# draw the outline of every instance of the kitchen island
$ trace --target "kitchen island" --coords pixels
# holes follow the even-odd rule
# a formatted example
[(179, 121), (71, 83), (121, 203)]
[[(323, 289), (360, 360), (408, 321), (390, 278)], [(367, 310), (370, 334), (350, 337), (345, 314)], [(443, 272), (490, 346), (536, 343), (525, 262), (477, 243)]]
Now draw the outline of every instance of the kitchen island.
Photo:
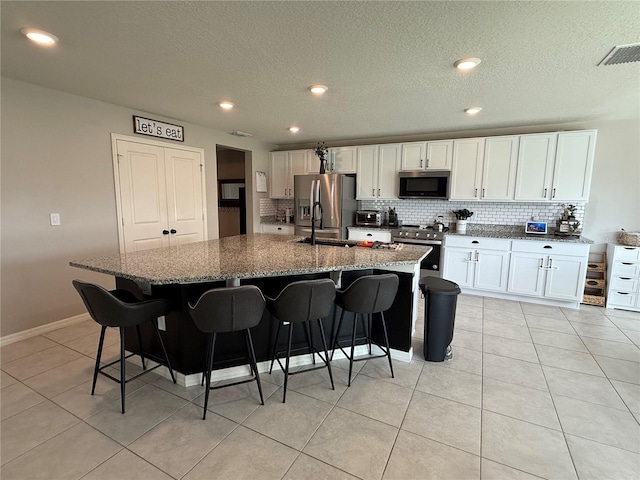
[[(253, 284), (261, 288), (266, 295), (275, 296), (285, 286), (295, 280), (318, 278), (332, 278), (338, 286), (345, 286), (359, 276), (380, 271), (391, 271), (397, 273), (400, 279), (398, 295), (387, 316), (390, 343), (396, 358), (409, 361), (412, 355), (411, 336), (416, 317), (420, 260), (429, 253), (431, 247), (405, 245), (399, 250), (317, 245), (313, 246), (299, 242), (302, 238), (291, 235), (250, 234), (138, 252), (71, 261), (71, 266), (115, 276), (117, 287), (139, 289), (149, 298), (167, 298), (171, 305), (171, 313), (165, 318), (167, 346), (172, 364), (179, 373), (179, 382), (188, 385), (199, 382), (205, 348), (205, 337), (197, 330), (188, 313), (188, 302), (195, 302), (206, 289), (230, 285)], [(269, 360), (275, 329), (271, 318), (266, 310), (263, 319), (255, 330), (254, 339), (258, 361)], [(242, 352), (243, 339), (239, 336), (237, 342), (233, 340), (220, 349), (220, 366), (232, 366), (244, 363), (237, 355)], [(145, 350), (150, 349), (153, 353), (158, 348), (152, 335), (144, 335)], [(333, 332), (335, 314), (324, 320), (327, 332)], [(136, 341), (126, 341), (127, 350), (137, 351)]]

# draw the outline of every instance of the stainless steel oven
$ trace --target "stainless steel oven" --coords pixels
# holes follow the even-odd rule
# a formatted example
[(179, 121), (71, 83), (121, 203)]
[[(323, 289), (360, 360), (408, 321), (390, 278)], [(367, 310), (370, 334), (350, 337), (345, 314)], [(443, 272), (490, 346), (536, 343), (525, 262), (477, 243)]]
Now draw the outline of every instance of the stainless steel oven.
[[(404, 243), (431, 246), (432, 250), (422, 261), (420, 266), (421, 270), (421, 276), (441, 276), (440, 269), (442, 243), (444, 238), (444, 232), (438, 232), (434, 231), (432, 226), (406, 225), (392, 230), (392, 241), (396, 243)], [(445, 227), (445, 232), (449, 229)]]

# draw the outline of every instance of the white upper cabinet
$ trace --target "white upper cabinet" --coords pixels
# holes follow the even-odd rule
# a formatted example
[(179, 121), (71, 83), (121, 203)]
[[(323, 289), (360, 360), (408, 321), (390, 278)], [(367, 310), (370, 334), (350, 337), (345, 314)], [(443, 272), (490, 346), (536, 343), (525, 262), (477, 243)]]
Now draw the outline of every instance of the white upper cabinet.
[(595, 148), (596, 131), (577, 131), (575, 132), (560, 132), (558, 136), (551, 196), (551, 201), (588, 201), (589, 195)]
[(274, 198), (289, 199), (294, 197), (294, 175), (307, 174), (308, 168), (309, 150), (297, 150), (293, 151), (270, 152), (270, 172), (269, 176), (270, 192), (270, 197)]
[(389, 199), (398, 199), (398, 171), (400, 167), (400, 144), (385, 144), (379, 146), (378, 167), (378, 198)]
[(400, 169), (404, 171), (425, 170), (450, 170), (452, 161), (453, 151), (453, 140), (446, 140), (444, 141), (420, 142), (403, 143), (401, 154), (401, 165)]
[(357, 147), (357, 174), (356, 178), (357, 188), (357, 200), (376, 199), (392, 199), (397, 198), (397, 173), (399, 165), (400, 147), (398, 144), (379, 145)]
[(327, 164), (327, 173), (356, 173), (356, 157), (357, 147), (335, 147), (330, 149)]
[(284, 151), (282, 152), (270, 152), (269, 179), (269, 194), (271, 198), (290, 198), (288, 192), (289, 188), (289, 182), (288, 178), (289, 174), (289, 152)]
[(519, 137), (517, 136), (507, 136), (503, 137), (494, 137), (486, 138), (485, 143), (485, 149), (483, 166), (482, 183), (480, 193), (480, 199), (490, 201), (496, 201), (513, 200), (515, 187), (516, 171)]
[(469, 139), (454, 140), (453, 145), (452, 173), (450, 180), (450, 200), (478, 200), (480, 197), (480, 192), (482, 180), (482, 172), (484, 157), (484, 150), (485, 138), (473, 138)]
[(545, 201), (551, 199), (552, 189), (553, 168), (555, 157), (557, 134), (544, 134), (522, 135), (520, 141), (517, 166), (515, 192), (514, 200), (519, 201)]

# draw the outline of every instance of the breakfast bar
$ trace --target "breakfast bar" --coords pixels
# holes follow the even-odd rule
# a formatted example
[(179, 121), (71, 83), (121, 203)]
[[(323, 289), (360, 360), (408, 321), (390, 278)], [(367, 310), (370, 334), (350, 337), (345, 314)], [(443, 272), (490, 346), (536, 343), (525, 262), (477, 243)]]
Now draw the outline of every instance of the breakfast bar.
[[(386, 314), (390, 344), (395, 358), (409, 362), (412, 354), (411, 337), (417, 313), (417, 302), (420, 261), (430, 252), (430, 246), (403, 245), (400, 249), (386, 248), (374, 248), (379, 245), (354, 246), (346, 242), (333, 245), (311, 245), (301, 242), (302, 238), (291, 235), (249, 234), (150, 250), (71, 261), (71, 266), (115, 276), (117, 288), (130, 289), (149, 298), (164, 298), (170, 301), (171, 311), (160, 325), (166, 329), (166, 343), (172, 365), (178, 373), (179, 382), (188, 385), (199, 382), (205, 348), (205, 338), (196, 328), (188, 313), (188, 302), (194, 303), (207, 289), (235, 285), (257, 285), (265, 295), (275, 297), (284, 286), (296, 280), (318, 278), (332, 278), (338, 287), (345, 287), (359, 276), (383, 271), (396, 273), (400, 280), (398, 293), (392, 307)], [(263, 318), (253, 334), (258, 362), (269, 360), (275, 333), (269, 313), (265, 311)], [(238, 341), (231, 340), (217, 350), (218, 366), (232, 367), (243, 363), (237, 354), (243, 351), (242, 337), (238, 337)], [(323, 320), (327, 336), (335, 328), (335, 313)], [(144, 335), (144, 350), (157, 351), (153, 335)], [(138, 349), (134, 335), (129, 337), (133, 340), (126, 343), (126, 349), (135, 353)]]

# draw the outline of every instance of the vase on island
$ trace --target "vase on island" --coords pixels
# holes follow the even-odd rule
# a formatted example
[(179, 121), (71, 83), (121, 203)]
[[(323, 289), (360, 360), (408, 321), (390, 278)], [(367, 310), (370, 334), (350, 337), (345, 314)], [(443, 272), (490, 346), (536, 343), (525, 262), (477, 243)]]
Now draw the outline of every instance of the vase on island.
[(468, 220), (464, 219), (466, 220), (457, 220), (456, 225), (456, 233), (462, 234), (466, 234), (466, 232)]

